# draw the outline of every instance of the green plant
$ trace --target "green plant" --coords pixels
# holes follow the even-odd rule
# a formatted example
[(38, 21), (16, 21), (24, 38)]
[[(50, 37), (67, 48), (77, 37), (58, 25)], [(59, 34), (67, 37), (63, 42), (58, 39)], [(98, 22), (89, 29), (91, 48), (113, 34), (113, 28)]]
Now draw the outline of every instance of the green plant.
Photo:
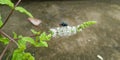
[[(31, 29), (31, 31), (33, 34), (32, 38), (31, 36), (27, 36), (26, 38), (26, 36), (18, 35), (14, 32), (13, 33), (13, 37), (11, 37), (5, 33), (2, 29), (9, 19), (12, 14), (14, 10), (21, 12), (19, 13), (23, 13), (27, 15), (29, 16), (27, 17), (34, 18), (32, 15), (32, 14), (22, 7), (18, 6), (18, 4), (19, 4), (21, 0), (19, 0), (15, 5), (10, 1), (12, 0), (0, 0), (0, 4), (2, 5), (6, 5), (10, 7), (12, 9), (6, 18), (4, 23), (2, 22), (2, 18), (0, 14), (0, 42), (4, 44), (5, 45), (6, 45), (5, 49), (3, 51), (0, 56), (0, 60), (1, 60), (6, 51), (12, 41), (13, 42), (17, 45), (17, 47), (14, 51), (12, 56), (12, 60), (35, 60), (34, 56), (30, 55), (32, 54), (28, 52), (25, 52), (25, 51), (27, 47), (27, 42), (35, 47), (48, 47), (47, 41), (48, 41), (52, 38), (55, 33), (54, 31), (56, 30), (52, 30), (51, 33), (47, 34), (46, 32), (35, 31), (34, 29)], [(85, 28), (96, 23), (95, 21), (90, 21), (86, 22), (82, 23), (84, 24), (79, 25), (76, 27), (75, 28), (76, 31), (80, 31), (80, 30)], [(73, 32), (72, 29), (71, 32)]]
[(18, 39), (18, 48), (14, 50), (14, 51), (13, 55), (12, 60), (35, 60), (35, 59), (29, 52), (25, 52), (27, 46), (26, 45), (27, 41), (28, 42), (34, 46), (37, 47), (48, 47), (48, 45), (46, 41), (49, 41), (52, 36), (51, 34), (48, 35), (44, 32), (40, 34), (40, 32), (36, 32), (35, 30), (32, 30), (33, 34), (38, 35), (34, 37), (36, 38), (34, 39), (30, 37), (24, 37), (20, 35), (21, 36), (17, 36), (17, 34), (14, 34), (14, 37)]

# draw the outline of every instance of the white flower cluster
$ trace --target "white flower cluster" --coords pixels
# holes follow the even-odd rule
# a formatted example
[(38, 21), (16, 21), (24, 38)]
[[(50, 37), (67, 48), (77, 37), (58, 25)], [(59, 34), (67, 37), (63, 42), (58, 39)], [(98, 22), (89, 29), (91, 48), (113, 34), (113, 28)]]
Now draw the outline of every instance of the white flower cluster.
[(56, 37), (61, 36), (59, 37), (65, 36), (69, 36), (77, 33), (77, 27), (76, 26), (70, 27), (72, 26), (63, 26), (65, 27), (60, 27), (52, 28), (49, 30), (53, 32), (53, 37)]

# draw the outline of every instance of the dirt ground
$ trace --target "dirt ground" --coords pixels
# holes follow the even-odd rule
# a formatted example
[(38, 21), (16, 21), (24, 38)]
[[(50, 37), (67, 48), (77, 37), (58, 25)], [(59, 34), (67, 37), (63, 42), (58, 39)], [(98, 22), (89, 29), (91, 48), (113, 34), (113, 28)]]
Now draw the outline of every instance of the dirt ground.
[[(22, 6), (28, 10), (37, 18), (38, 18), (42, 20), (42, 25), (41, 23), (39, 27), (34, 27), (32, 24), (27, 21), (27, 16), (18, 12), (15, 12), (12, 16), (8, 22), (8, 24), (2, 29), (10, 35), (12, 36), (12, 32), (14, 31), (18, 34), (21, 34), (27, 36), (27, 35), (31, 35), (30, 29), (34, 29), (42, 31), (48, 31), (48, 29), (59, 26), (57, 25), (63, 21), (64, 21), (68, 23), (68, 25), (73, 26), (78, 25), (86, 21), (94, 21), (98, 22), (94, 25), (86, 29), (81, 32), (74, 35), (68, 37), (52, 38), (53, 39), (48, 42), (49, 43), (49, 47), (47, 48), (38, 48), (30, 47), (26, 50), (32, 53), (35, 56), (36, 60), (102, 60), (98, 55), (102, 57), (105, 60), (120, 60), (120, 31), (120, 26), (119, 28), (120, 22), (120, 5), (116, 0), (114, 1), (112, 0), (108, 2), (107, 0), (105, 1), (101, 1), (95, 0), (97, 1), (46, 1), (42, 2), (40, 1), (36, 1), (22, 2), (21, 5)], [(0, 10), (1, 14), (3, 14), (3, 19), (9, 13), (9, 9), (8, 7), (2, 6)]]

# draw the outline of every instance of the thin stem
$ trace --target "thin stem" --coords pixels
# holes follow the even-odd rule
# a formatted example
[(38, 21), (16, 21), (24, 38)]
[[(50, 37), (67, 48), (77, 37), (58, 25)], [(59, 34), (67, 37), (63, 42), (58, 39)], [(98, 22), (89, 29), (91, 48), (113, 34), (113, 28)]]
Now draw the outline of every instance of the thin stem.
[(11, 37), (1, 30), (0, 29), (0, 34), (1, 34), (13, 42), (18, 46), (18, 43)]
[[(1, 30), (0, 29), (0, 34), (4, 35), (6, 37), (10, 40), (11, 40), (7, 46), (5, 48), (0, 56), (0, 60), (1, 60), (3, 56), (7, 50), (12, 40), (17, 46), (18, 46), (17, 42), (12, 38), (4, 32)], [(21, 1), (22, 0), (18, 0), (18, 1), (10, 12), (8, 16), (6, 17), (5, 21), (1, 27), (0, 28), (1, 29), (2, 29), (9, 19), (13, 13), (15, 9), (19, 4)]]
[(15, 5), (12, 10), (11, 10), (9, 14), (6, 18), (4, 23), (3, 24), (0, 28), (1, 30), (3, 27), (7, 22), (13, 13), (15, 9), (21, 1), (22, 0), (19, 0)]
[(0, 56), (0, 60), (1, 60), (3, 56), (7, 50), (10, 44), (10, 42), (5, 48), (1, 54)]
[(1, 34), (10, 40), (9, 44), (7, 45), (3, 51), (0, 56), (0, 60), (1, 60), (3, 56), (7, 50), (12, 40), (12, 42), (14, 42), (18, 47), (18, 43), (12, 38), (11, 37), (1, 30), (0, 29), (0, 34)]

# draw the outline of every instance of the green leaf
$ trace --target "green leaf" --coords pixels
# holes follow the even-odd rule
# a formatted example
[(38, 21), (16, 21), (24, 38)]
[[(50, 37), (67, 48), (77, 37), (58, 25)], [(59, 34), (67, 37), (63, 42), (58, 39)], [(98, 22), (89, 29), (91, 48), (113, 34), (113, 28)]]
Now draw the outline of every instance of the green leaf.
[(41, 47), (48, 47), (48, 46), (47, 42), (43, 41), (40, 42)]
[(20, 40), (18, 40), (19, 48), (27, 49), (26, 48), (26, 42), (28, 42), (34, 45), (34, 40), (32, 38), (28, 37), (22, 37), (21, 35)]
[(0, 14), (0, 27), (3, 25), (2, 18)]
[(5, 37), (0, 36), (0, 42), (4, 43), (6, 46), (9, 42), (9, 39)]
[(26, 49), (26, 41), (25, 41), (21, 39), (22, 40), (18, 40), (18, 48), (22, 48), (20, 49), (24, 50)]
[(46, 40), (46, 36), (47, 36), (45, 32), (44, 32), (39, 36), (41, 37), (39, 37), (41, 41)]
[[(22, 7), (19, 6), (14, 9), (16, 10), (27, 15), (32, 18), (33, 18), (32, 14)], [(0, 0), (0, 4), (4, 5), (8, 5), (10, 8), (14, 8), (14, 4), (10, 1), (12, 0)]]
[(32, 18), (33, 18), (32, 14), (22, 7), (16, 7), (15, 10), (16, 10), (27, 15)]
[[(34, 40), (30, 37), (24, 37), (20, 35), (19, 37), (18, 35), (19, 40), (18, 41), (18, 49), (14, 50), (13, 57), (12, 55), (12, 60), (35, 60), (35, 58), (29, 53), (25, 53), (24, 51), (26, 48), (26, 43), (28, 42), (34, 45), (35, 44)], [(17, 35), (15, 34), (14, 34), (15, 36)]]
[(87, 21), (89, 22), (85, 22), (77, 27), (78, 31), (81, 29), (87, 28), (88, 27), (96, 23), (96, 21)]
[(48, 34), (50, 35), (47, 35), (47, 40), (50, 40), (52, 38), (52, 34)]
[(31, 32), (34, 34), (39, 35), (41, 33), (39, 32), (38, 32), (33, 29), (31, 29)]
[(39, 37), (40, 39), (40, 41), (47, 41), (51, 39), (52, 35), (52, 34), (47, 35), (44, 31)]
[(34, 44), (34, 40), (30, 37), (23, 37), (22, 40), (28, 42), (32, 44)]
[(12, 8), (14, 7), (14, 4), (10, 1), (12, 0), (0, 0), (0, 4), (2, 4), (3, 6), (3, 4), (7, 5)]
[(22, 52), (20, 48), (19, 48), (15, 50), (14, 49), (13, 57), (12, 55), (12, 60), (35, 60), (35, 58), (29, 53), (25, 53), (23, 49)]
[(36, 47), (48, 47), (48, 46), (47, 42), (43, 41), (38, 42), (40, 43), (37, 42), (33, 45)]
[(14, 31), (13, 33), (13, 38), (16, 39), (18, 38), (16, 33)]
[(16, 49), (16, 51), (15, 49), (12, 57), (12, 60), (22, 60), (23, 54), (24, 52), (23, 51), (19, 51), (19, 49)]
[(24, 54), (23, 58), (24, 56), (23, 60), (35, 60), (35, 58), (29, 53), (24, 53)]

